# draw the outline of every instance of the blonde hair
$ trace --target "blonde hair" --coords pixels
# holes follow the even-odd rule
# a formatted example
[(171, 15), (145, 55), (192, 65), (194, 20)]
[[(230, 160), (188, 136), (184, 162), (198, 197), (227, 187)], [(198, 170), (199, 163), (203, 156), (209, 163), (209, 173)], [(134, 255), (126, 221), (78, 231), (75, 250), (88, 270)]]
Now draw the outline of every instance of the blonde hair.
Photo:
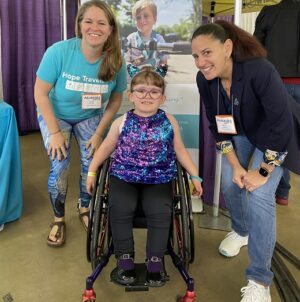
[(108, 21), (112, 31), (107, 40), (104, 44), (103, 49), (104, 58), (99, 68), (98, 74), (98, 78), (106, 82), (113, 80), (116, 74), (120, 69), (122, 65), (122, 61), (121, 48), (119, 37), (119, 32), (117, 24), (116, 19), (111, 9), (108, 4), (103, 1), (97, 0), (91, 0), (86, 2), (80, 7), (76, 17), (75, 30), (77, 38), (82, 38), (81, 23), (87, 10), (92, 7), (97, 7), (103, 11)]
[(143, 9), (147, 7), (149, 7), (152, 13), (154, 18), (156, 19), (157, 17), (157, 7), (155, 3), (151, 0), (140, 0), (136, 2), (132, 9), (132, 17), (135, 21), (136, 17), (136, 15)]
[(157, 73), (153, 68), (152, 66), (145, 66), (135, 75), (134, 75), (131, 81), (130, 86), (130, 90), (132, 93), (134, 86), (142, 84), (152, 85), (158, 87), (162, 89), (162, 93), (164, 94), (166, 85), (165, 81), (162, 76)]

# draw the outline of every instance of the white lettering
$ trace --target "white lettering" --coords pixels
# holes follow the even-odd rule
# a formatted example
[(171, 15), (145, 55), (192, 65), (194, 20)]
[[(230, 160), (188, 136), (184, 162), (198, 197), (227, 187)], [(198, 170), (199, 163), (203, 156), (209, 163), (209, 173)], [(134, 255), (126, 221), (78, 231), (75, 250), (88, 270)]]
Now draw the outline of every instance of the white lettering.
[(98, 84), (92, 84), (77, 82), (75, 82), (71, 80), (67, 80), (66, 83), (65, 88), (69, 90), (76, 91), (84, 92), (89, 93), (107, 93), (108, 91), (108, 87), (110, 87), (106, 84), (102, 85)]
[(64, 73), (63, 71), (62, 78), (67, 78), (68, 80), (75, 81), (73, 80), (78, 81), (80, 80), (80, 76), (72, 75), (65, 72)]
[(84, 82), (93, 83), (103, 83), (103, 81), (96, 78), (91, 78), (84, 75), (83, 76), (83, 80)]

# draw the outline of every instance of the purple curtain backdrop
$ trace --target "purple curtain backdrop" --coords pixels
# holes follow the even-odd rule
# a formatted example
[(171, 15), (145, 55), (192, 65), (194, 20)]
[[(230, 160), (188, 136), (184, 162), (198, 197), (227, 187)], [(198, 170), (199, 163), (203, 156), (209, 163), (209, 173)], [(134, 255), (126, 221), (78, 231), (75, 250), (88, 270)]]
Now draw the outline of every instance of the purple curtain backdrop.
[[(0, 0), (0, 7), (1, 33), (2, 59), (3, 96), (5, 101), (13, 106), (16, 114), (19, 129), (20, 133), (24, 133), (38, 129), (33, 92), (37, 68), (44, 53), (48, 46), (62, 39), (61, 34), (61, 17), (60, 0)], [(67, 2), (68, 10), (68, 33), (69, 37), (74, 36), (75, 17), (77, 10), (77, 0), (70, 0)]]
[[(206, 114), (205, 108), (200, 97), (200, 136), (199, 143), (200, 141), (199, 152), (199, 166), (200, 174), (204, 181), (203, 184), (203, 200), (205, 204), (213, 205), (214, 187), (215, 170), (216, 158), (216, 151), (215, 142), (214, 138), (209, 129), (209, 123), (207, 119)], [(234, 18), (233, 16), (217, 16), (214, 20), (225, 20), (233, 23)], [(220, 194), (219, 206), (222, 208), (226, 208), (225, 202), (221, 191)], [(209, 17), (204, 16), (202, 20), (202, 24), (206, 24), (211, 22)]]

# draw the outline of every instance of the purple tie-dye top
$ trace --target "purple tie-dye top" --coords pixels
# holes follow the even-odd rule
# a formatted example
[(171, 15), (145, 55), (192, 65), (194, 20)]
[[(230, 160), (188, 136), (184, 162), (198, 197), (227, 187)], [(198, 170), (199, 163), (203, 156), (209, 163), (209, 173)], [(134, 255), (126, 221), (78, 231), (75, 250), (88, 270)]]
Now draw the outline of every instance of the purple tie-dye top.
[(128, 112), (121, 132), (118, 140), (117, 147), (113, 155), (110, 170), (110, 174), (128, 182), (152, 184), (167, 183), (176, 177), (176, 161), (173, 143), (174, 134), (172, 126), (164, 111), (159, 109), (157, 114), (149, 117), (141, 117), (133, 113), (133, 110)]

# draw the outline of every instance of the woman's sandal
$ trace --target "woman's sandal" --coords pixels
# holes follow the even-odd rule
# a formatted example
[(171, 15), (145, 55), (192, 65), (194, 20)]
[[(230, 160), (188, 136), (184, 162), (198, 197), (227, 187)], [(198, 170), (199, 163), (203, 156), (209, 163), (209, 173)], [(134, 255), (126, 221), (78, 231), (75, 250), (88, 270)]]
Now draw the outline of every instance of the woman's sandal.
[(89, 223), (90, 217), (90, 212), (89, 210), (84, 212), (80, 212), (80, 210), (78, 210), (79, 212), (79, 218), (85, 230), (87, 231)]
[(60, 221), (58, 222), (54, 222), (50, 225), (51, 229), (50, 234), (53, 229), (55, 227), (57, 227), (57, 230), (54, 237), (55, 237), (55, 241), (54, 241), (49, 237), (50, 235), (47, 237), (47, 242), (48, 246), (54, 247), (58, 247), (62, 246), (65, 242), (66, 238), (66, 225), (64, 221)]

